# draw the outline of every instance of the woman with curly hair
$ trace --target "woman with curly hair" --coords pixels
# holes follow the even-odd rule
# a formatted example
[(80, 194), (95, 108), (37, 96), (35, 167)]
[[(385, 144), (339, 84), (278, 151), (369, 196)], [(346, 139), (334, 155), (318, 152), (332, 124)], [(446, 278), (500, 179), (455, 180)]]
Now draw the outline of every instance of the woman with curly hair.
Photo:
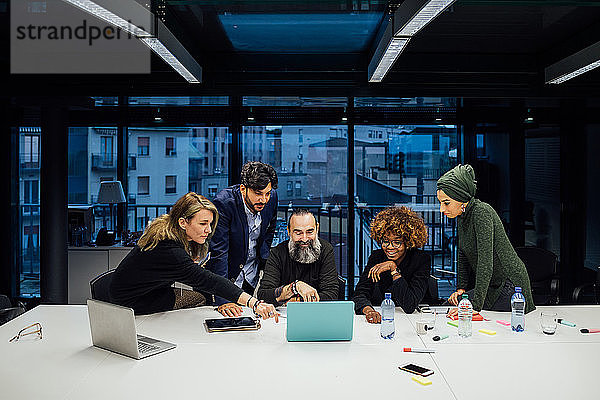
[(353, 299), (356, 314), (364, 314), (368, 323), (381, 323), (381, 314), (373, 309), (373, 304), (377, 305), (381, 304), (386, 292), (392, 294), (392, 298), (396, 306), (400, 306), (406, 313), (412, 313), (425, 295), (427, 289), (430, 272), (430, 256), (418, 248), (425, 246), (427, 239), (427, 229), (422, 218), (408, 207), (390, 207), (378, 213), (371, 224), (371, 236), (382, 248), (373, 251), (356, 287)]

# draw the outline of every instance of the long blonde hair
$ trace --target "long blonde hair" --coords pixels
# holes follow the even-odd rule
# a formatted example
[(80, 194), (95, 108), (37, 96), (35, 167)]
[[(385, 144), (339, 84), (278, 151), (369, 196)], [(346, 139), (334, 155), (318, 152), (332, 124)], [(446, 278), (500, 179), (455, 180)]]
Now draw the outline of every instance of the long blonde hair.
[[(151, 221), (136, 244), (144, 251), (153, 250), (161, 240), (173, 240), (182, 244), (187, 252), (194, 260), (205, 257), (208, 251), (209, 246), (209, 242), (214, 233), (218, 220), (218, 212), (214, 204), (204, 197), (193, 192), (190, 192), (178, 199), (168, 214), (164, 214)], [(194, 241), (189, 241), (185, 231), (179, 225), (179, 218), (183, 218), (189, 221), (197, 213), (202, 210), (210, 210), (213, 214), (213, 220), (211, 224), (211, 232), (206, 240), (202, 245)]]

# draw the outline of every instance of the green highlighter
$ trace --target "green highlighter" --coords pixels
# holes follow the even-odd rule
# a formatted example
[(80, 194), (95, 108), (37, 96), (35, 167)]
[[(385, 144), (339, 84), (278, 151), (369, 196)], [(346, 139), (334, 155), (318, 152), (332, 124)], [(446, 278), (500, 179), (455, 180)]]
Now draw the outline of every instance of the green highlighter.
[(447, 324), (458, 328), (458, 323), (453, 321), (448, 321)]

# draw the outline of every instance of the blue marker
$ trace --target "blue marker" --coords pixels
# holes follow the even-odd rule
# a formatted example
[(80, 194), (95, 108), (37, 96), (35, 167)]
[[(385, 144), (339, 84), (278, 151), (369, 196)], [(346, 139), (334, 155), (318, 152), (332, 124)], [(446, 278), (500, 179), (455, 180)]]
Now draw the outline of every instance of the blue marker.
[(557, 322), (563, 325), (565, 325), (571, 327), (576, 327), (576, 324), (568, 321), (566, 321), (563, 319), (559, 318), (558, 320), (557, 318)]

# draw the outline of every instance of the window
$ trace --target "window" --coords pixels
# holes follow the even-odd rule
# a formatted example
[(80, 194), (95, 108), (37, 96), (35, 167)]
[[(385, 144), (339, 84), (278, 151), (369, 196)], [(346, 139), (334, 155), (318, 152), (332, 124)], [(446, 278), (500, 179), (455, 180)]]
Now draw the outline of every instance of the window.
[(172, 194), (176, 193), (176, 179), (177, 177), (173, 175), (169, 175), (165, 177), (165, 193), (168, 194)]
[[(30, 135), (26, 134), (22, 136), (21, 163), (24, 168), (39, 168), (39, 158), (40, 150), (39, 143), (40, 135)], [(26, 127), (21, 129), (27, 129)]]
[(40, 185), (40, 155), (41, 145), (40, 136), (42, 132), (39, 127), (18, 127), (19, 137), (19, 169), (18, 173), (19, 179), (19, 227), (16, 232), (20, 232), (19, 242), (21, 246), (16, 256), (18, 280), (18, 295), (22, 297), (40, 297), (40, 239), (39, 235), (40, 219)]
[(212, 184), (208, 186), (208, 197), (210, 198), (214, 198), (217, 194), (218, 190), (218, 186), (214, 184)]
[(175, 138), (173, 137), (166, 137), (165, 140), (165, 155), (168, 157), (172, 157), (176, 155), (175, 142)]
[(149, 195), (150, 193), (149, 183), (150, 177), (148, 176), (142, 176), (138, 177), (138, 187), (137, 194), (140, 195)]
[(39, 180), (25, 180), (23, 183), (23, 204), (39, 204)]
[[(356, 125), (354, 150), (355, 158), (355, 196), (357, 200), (355, 234), (355, 252), (358, 265), (365, 265), (368, 257), (377, 246), (370, 236), (369, 228), (372, 217), (388, 205), (401, 204), (419, 211), (428, 228), (429, 238), (423, 250), (431, 253), (432, 267), (454, 271), (456, 253), (452, 244), (455, 232), (452, 222), (440, 214), (436, 196), (436, 182), (441, 175), (457, 163), (458, 134), (456, 126), (445, 125), (435, 126), (430, 125), (380, 126)], [(440, 289), (440, 296), (450, 295), (444, 291), (451, 290), (452, 283)], [(355, 278), (359, 275), (355, 268)]]
[(113, 143), (114, 139), (113, 136), (101, 136), (100, 156), (100, 164), (104, 167), (113, 167)]
[(302, 183), (301, 181), (296, 181), (295, 186), (295, 196), (297, 197), (301, 197), (301, 193)]
[[(128, 185), (130, 193), (137, 193), (136, 203), (127, 207), (127, 230), (134, 231), (143, 228), (141, 216), (150, 220), (163, 213), (174, 204), (176, 198), (189, 190), (208, 197), (219, 190), (228, 186), (228, 153), (230, 137), (228, 128), (215, 126), (141, 126), (127, 128), (128, 148), (141, 150), (146, 155), (137, 157), (135, 169), (128, 168)], [(154, 149), (151, 153), (148, 149), (151, 141)]]
[(483, 134), (476, 134), (476, 141), (477, 157), (480, 158), (485, 158), (486, 156), (485, 135)]
[(287, 193), (288, 197), (292, 197), (293, 195), (293, 181), (288, 181), (287, 184)]
[(149, 152), (150, 138), (148, 137), (138, 137), (138, 153), (137, 151), (138, 156), (149, 156)]

